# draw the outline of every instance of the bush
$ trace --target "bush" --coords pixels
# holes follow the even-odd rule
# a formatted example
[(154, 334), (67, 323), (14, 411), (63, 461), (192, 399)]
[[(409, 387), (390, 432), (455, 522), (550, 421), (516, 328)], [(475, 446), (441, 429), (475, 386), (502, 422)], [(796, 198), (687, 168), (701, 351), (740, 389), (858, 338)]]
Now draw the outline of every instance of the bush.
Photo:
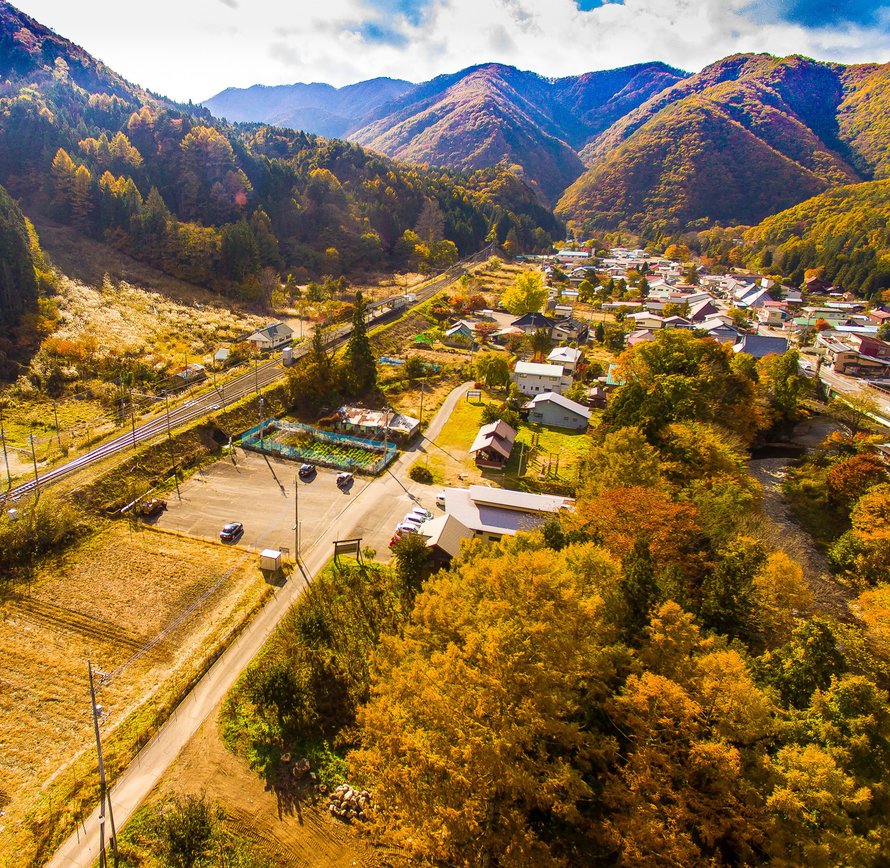
[(409, 470), (409, 478), (417, 482), (424, 484), (433, 484), (433, 473), (426, 467), (416, 462)]

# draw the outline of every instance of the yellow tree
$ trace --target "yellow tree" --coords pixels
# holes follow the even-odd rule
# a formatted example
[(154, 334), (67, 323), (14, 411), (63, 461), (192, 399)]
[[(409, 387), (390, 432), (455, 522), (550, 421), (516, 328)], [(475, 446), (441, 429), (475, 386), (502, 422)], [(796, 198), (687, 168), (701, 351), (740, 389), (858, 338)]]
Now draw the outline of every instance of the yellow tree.
[(594, 795), (584, 776), (609, 749), (609, 744), (583, 725), (582, 709), (603, 697), (612, 659), (604, 650), (611, 638), (600, 617), (602, 602), (586, 573), (567, 568), (565, 554), (547, 550), (520, 549), (528, 543), (519, 541), (509, 557), (478, 554), (457, 569), (432, 580), (417, 599), (412, 622), (402, 636), (384, 639), (378, 652), (371, 699), (360, 715), (362, 746), (349, 757), (359, 778), (375, 789), (378, 833), (412, 852), (412, 857), (456, 865), (541, 866), (563, 864), (551, 841), (539, 837), (532, 816), (569, 827), (583, 827), (582, 805)]
[(804, 578), (802, 567), (781, 550), (769, 555), (753, 580), (754, 609), (764, 635), (781, 643), (788, 638), (798, 619), (809, 611), (813, 603), (813, 596)]
[(544, 284), (543, 275), (537, 271), (524, 271), (516, 275), (514, 286), (510, 287), (502, 296), (501, 303), (509, 312), (517, 316), (540, 311), (547, 297), (547, 290)]

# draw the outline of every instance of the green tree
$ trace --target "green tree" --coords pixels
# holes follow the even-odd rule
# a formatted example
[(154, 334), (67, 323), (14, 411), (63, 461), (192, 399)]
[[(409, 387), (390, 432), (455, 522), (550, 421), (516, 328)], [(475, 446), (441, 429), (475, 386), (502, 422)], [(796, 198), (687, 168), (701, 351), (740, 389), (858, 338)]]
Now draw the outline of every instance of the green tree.
[(481, 352), (476, 357), (474, 361), (475, 376), (489, 387), (506, 387), (510, 381), (510, 372), (507, 358), (503, 353), (489, 352)]
[(354, 309), (352, 319), (352, 329), (345, 353), (345, 359), (349, 380), (355, 394), (362, 394), (375, 390), (377, 385), (377, 375), (376, 360), (371, 349), (365, 322), (365, 314), (367, 306), (360, 291), (355, 294)]
[(530, 337), (530, 346), (536, 358), (543, 358), (549, 352), (553, 345), (553, 342), (549, 332), (545, 329), (537, 329)]
[(823, 618), (814, 618), (795, 628), (789, 641), (775, 650), (766, 652), (759, 660), (759, 666), (765, 681), (777, 688), (785, 704), (798, 708), (806, 708), (816, 690), (825, 689), (831, 684), (832, 678), (841, 675), (847, 667), (830, 624)]
[(396, 560), (395, 569), (397, 585), (402, 597), (406, 610), (410, 610), (415, 598), (432, 572), (431, 554), (424, 537), (419, 534), (406, 534), (392, 546), (392, 550)]
[(801, 373), (799, 362), (799, 353), (795, 350), (790, 350), (781, 355), (769, 355), (757, 361), (757, 375), (771, 405), (782, 418), (792, 420), (796, 419), (801, 401), (812, 389), (811, 381)]
[(547, 297), (547, 290), (544, 284), (543, 275), (537, 271), (524, 271), (517, 274), (514, 285), (503, 294), (501, 301), (502, 305), (511, 313), (517, 316), (540, 311)]

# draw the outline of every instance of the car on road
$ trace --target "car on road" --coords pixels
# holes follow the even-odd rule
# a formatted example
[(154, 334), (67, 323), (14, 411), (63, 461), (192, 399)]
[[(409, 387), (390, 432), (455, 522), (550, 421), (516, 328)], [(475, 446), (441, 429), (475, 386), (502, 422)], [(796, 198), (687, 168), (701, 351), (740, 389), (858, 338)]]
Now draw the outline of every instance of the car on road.
[(337, 486), (343, 489), (350, 487), (354, 481), (354, 473), (344, 471), (337, 474), (336, 481)]
[(299, 471), (299, 477), (303, 479), (308, 479), (315, 475), (316, 469), (314, 465), (305, 463), (300, 466)]
[(243, 534), (244, 528), (242, 522), (228, 522), (222, 529), (219, 534), (220, 540), (227, 542), (232, 542), (239, 538)]

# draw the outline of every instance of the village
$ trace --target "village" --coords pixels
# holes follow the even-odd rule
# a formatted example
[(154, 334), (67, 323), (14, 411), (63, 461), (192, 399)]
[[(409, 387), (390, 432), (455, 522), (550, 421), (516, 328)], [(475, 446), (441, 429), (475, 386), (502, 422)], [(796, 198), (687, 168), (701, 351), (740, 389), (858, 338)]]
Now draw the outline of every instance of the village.
[[(826, 394), (854, 394), (863, 388), (889, 416), (890, 344), (885, 339), (890, 313), (811, 277), (801, 291), (754, 273), (709, 274), (706, 269), (636, 249), (614, 248), (597, 261), (588, 250), (564, 248), (549, 256), (522, 257), (513, 265), (494, 258), (419, 306), (413, 293), (391, 305), (404, 321), (382, 330), (391, 337), (375, 344), (388, 352), (377, 359), (385, 402), (372, 406), (344, 404), (318, 418), (264, 418), (240, 436), (242, 450), (297, 463), (307, 522), (303, 539), (316, 539), (330, 510), (331, 491), (356, 495), (379, 473), (399, 473), (404, 490), (394, 504), (377, 497), (377, 510), (348, 533), (362, 533), (362, 545), (382, 561), (404, 536), (419, 534), (440, 566), (459, 554), (462, 542), (473, 538), (491, 541), (540, 526), (573, 504), (581, 458), (612, 390), (622, 384), (618, 356), (624, 349), (655, 340), (661, 330), (680, 329), (713, 339), (756, 360), (798, 348), (802, 373), (822, 379)], [(157, 524), (214, 539), (225, 516), (218, 504), (249, 496), (231, 489), (221, 470), (219, 491), (203, 483), (200, 500), (187, 508), (175, 503)], [(245, 339), (257, 355), (278, 356), (284, 368), (294, 365), (293, 327), (274, 321)], [(540, 274), (543, 293), (536, 309), (512, 314), (502, 302), (516, 276)], [(241, 542), (252, 547), (271, 536), (285, 541), (297, 526), (287, 511), (273, 534), (265, 524), (247, 528)], [(286, 559), (298, 542), (268, 549)], [(221, 346), (211, 364), (224, 365), (230, 350)], [(346, 489), (333, 480), (349, 476)], [(263, 494), (253, 510), (262, 512)]]

